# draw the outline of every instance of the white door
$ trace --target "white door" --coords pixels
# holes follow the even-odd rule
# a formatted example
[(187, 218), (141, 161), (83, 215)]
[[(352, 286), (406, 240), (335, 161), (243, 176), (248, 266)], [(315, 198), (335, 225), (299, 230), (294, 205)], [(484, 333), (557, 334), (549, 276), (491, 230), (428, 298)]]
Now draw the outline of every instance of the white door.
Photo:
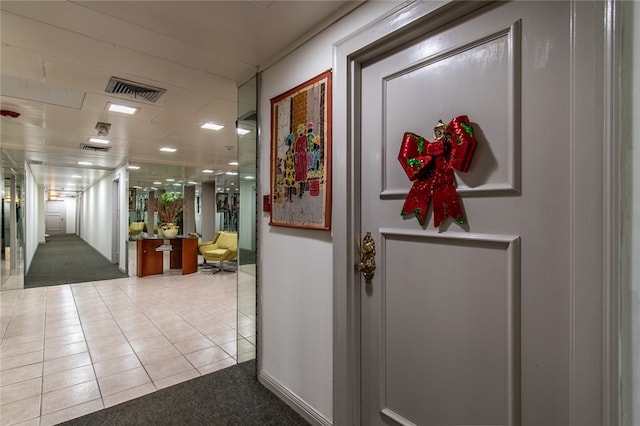
[[(500, 2), (449, 23), (441, 20), (434, 30), (391, 50), (378, 52), (361, 66), (361, 232), (370, 232), (375, 240), (377, 268), (370, 283), (361, 282), (361, 424), (366, 425), (388, 424), (427, 425), (570, 425), (570, 344), (571, 192), (570, 107), (571, 5), (565, 2)], [(402, 206), (412, 185), (398, 160), (404, 133), (411, 131), (433, 142), (433, 128), (440, 118), (446, 123), (461, 115), (468, 115), (478, 142), (467, 173), (455, 173), (465, 220), (462, 226), (450, 217), (435, 229), (431, 199), (424, 227), (412, 215), (401, 217)]]
[(64, 200), (48, 200), (46, 203), (46, 210), (45, 233), (51, 235), (55, 235), (66, 234), (66, 208)]

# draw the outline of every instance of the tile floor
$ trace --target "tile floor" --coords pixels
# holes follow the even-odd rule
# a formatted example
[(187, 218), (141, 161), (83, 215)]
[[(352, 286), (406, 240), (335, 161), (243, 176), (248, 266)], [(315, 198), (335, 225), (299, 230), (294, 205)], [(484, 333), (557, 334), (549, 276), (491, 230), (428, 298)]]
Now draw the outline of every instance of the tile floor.
[(215, 274), (205, 271), (183, 276), (171, 271), (161, 276), (138, 277), (20, 290), (7, 290), (0, 294), (0, 425), (51, 425), (120, 403), (255, 357), (255, 293), (251, 271), (242, 270), (236, 273), (228, 272)]

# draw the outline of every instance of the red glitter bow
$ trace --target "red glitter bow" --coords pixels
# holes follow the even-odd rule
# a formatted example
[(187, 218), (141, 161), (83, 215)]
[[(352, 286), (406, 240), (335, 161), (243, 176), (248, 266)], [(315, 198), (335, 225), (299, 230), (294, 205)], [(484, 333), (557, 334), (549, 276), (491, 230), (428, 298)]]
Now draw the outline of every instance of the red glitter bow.
[(449, 215), (462, 225), (465, 221), (456, 189), (457, 185), (454, 173), (454, 169), (466, 172), (468, 168), (477, 144), (473, 129), (466, 114), (455, 118), (445, 127), (441, 121), (439, 125), (443, 131), (440, 135), (436, 125), (436, 141), (431, 142), (412, 132), (405, 132), (398, 158), (409, 179), (414, 182), (402, 208), (402, 215), (414, 213), (420, 224), (424, 226), (429, 201), (433, 198), (434, 224), (436, 228)]

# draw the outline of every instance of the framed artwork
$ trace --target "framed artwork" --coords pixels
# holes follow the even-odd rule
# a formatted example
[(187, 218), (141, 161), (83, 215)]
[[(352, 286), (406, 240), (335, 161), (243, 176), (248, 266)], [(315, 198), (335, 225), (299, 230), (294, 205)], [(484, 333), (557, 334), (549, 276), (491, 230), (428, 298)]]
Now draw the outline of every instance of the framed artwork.
[(229, 207), (228, 204), (229, 194), (227, 193), (216, 193), (216, 211), (219, 212), (227, 212)]
[(326, 230), (330, 230), (331, 212), (331, 117), (332, 93), (331, 69), (270, 100), (271, 102), (271, 208), (270, 225)]

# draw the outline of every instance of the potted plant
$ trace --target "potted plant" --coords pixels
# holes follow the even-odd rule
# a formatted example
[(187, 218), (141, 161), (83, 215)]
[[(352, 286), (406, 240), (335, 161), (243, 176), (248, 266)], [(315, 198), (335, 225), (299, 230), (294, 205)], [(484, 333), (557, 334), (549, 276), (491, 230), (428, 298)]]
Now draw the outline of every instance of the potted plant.
[(171, 192), (165, 192), (158, 198), (154, 198), (154, 209), (157, 211), (159, 223), (159, 232), (166, 238), (174, 238), (178, 233), (178, 227), (176, 223), (179, 216), (182, 210), (184, 200), (181, 193)]

